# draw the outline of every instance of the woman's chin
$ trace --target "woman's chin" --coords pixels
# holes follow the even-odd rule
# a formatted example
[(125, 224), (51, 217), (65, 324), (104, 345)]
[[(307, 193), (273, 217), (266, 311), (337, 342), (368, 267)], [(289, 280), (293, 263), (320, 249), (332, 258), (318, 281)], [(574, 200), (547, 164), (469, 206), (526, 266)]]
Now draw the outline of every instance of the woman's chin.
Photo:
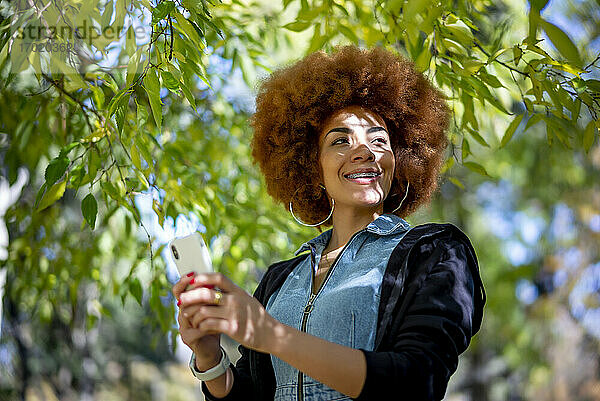
[(359, 199), (354, 199), (350, 204), (356, 208), (367, 210), (376, 209), (383, 205), (383, 200), (379, 197), (364, 197)]
[(383, 195), (380, 191), (373, 189), (375, 190), (364, 191), (361, 193), (357, 193), (353, 198), (355, 202), (360, 204), (366, 207), (375, 207), (382, 203), (384, 199)]

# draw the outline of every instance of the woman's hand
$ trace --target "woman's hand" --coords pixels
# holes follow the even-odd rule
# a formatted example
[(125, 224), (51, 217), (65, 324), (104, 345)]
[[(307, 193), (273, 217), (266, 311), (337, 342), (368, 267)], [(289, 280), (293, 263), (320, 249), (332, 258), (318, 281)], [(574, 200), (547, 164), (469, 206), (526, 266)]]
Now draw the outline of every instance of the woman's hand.
[[(191, 283), (192, 289), (180, 294), (181, 308), (181, 314), (190, 324), (189, 329), (192, 334), (188, 338), (202, 338), (209, 335), (225, 334), (246, 347), (262, 352), (268, 352), (276, 329), (280, 323), (268, 314), (260, 302), (220, 273), (209, 273), (196, 275)], [(220, 301), (216, 304), (218, 290), (209, 287), (218, 287), (222, 293)], [(186, 284), (191, 281), (187, 279)]]
[[(218, 364), (221, 356), (220, 347), (220, 334), (210, 334), (206, 335), (202, 333), (197, 329), (193, 327), (190, 321), (185, 315), (182, 309), (178, 315), (179, 330), (183, 341), (194, 353), (196, 357), (196, 362), (197, 368), (201, 371), (205, 371)], [(193, 279), (193, 273), (183, 278), (173, 286), (172, 291), (173, 295), (178, 299), (178, 305), (181, 305), (181, 296), (189, 284)]]

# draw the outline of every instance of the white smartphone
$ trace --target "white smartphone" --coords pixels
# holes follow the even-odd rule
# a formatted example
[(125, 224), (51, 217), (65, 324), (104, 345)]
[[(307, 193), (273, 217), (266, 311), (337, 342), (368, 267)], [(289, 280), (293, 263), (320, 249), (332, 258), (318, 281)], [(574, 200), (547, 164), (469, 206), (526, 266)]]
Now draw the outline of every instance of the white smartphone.
[(183, 277), (192, 271), (198, 273), (210, 273), (214, 271), (210, 255), (207, 247), (200, 233), (196, 232), (192, 234), (181, 238), (176, 238), (169, 242), (168, 247), (181, 277)]

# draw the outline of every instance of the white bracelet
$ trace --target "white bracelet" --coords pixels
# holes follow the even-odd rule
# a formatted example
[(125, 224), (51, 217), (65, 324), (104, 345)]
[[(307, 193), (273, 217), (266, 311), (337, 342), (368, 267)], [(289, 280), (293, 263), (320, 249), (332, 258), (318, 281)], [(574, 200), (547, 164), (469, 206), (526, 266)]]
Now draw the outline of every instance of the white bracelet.
[(192, 372), (196, 378), (202, 381), (207, 381), (212, 380), (220, 376), (225, 373), (230, 364), (230, 361), (226, 352), (220, 347), (222, 354), (221, 360), (217, 365), (210, 369), (204, 372), (201, 372), (197, 369), (196, 364), (195, 354), (193, 353), (190, 361), (189, 366)]

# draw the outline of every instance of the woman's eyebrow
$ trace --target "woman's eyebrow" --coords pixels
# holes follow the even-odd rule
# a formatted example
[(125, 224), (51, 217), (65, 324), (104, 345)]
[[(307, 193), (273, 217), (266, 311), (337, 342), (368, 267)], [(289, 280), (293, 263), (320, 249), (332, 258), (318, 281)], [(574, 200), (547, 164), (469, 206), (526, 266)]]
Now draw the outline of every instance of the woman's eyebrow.
[[(351, 129), (350, 129), (346, 127), (336, 127), (338, 128), (334, 128), (327, 132), (325, 136), (326, 138), (329, 133), (336, 132), (346, 133), (346, 134), (351, 132)], [(371, 133), (380, 131), (384, 131), (387, 132), (386, 129), (380, 126), (376, 126), (374, 127), (370, 127), (367, 131), (367, 133)]]
[(388, 131), (384, 128), (380, 126), (374, 126), (376, 127), (372, 127), (367, 130), (367, 133), (371, 133), (380, 131), (384, 131), (386, 132)]

